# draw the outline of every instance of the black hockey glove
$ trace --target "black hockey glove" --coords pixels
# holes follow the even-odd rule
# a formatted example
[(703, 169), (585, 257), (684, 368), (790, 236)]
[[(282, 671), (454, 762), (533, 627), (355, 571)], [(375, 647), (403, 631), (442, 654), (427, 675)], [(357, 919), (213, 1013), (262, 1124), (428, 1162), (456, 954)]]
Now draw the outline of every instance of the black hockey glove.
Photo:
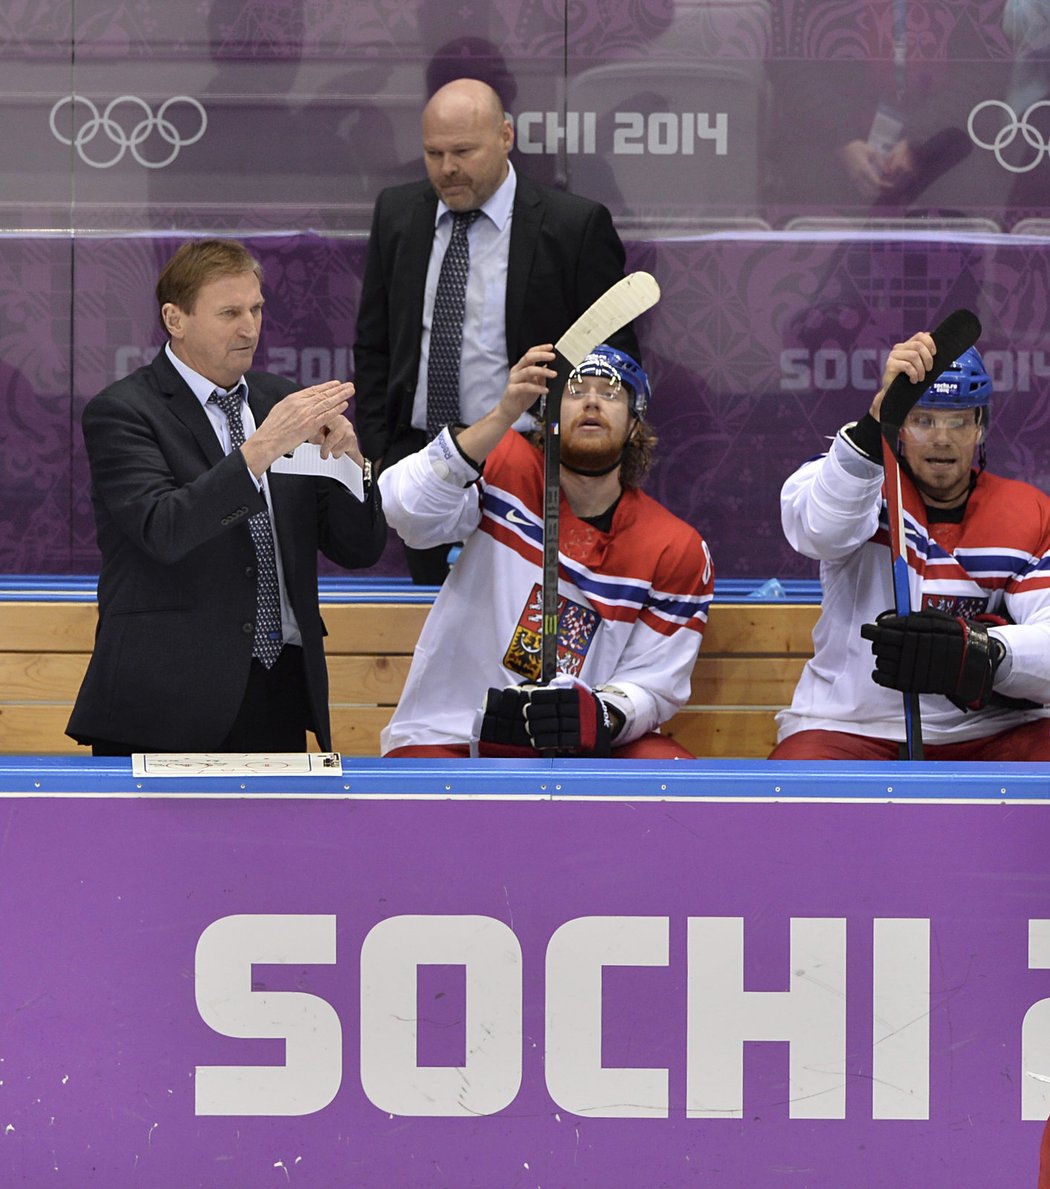
[(1005, 654), (1005, 647), (980, 623), (932, 609), (901, 616), (890, 610), (879, 615), (875, 624), (861, 625), (861, 636), (871, 641), (876, 665), (872, 678), (878, 685), (907, 692), (943, 694), (962, 710), (979, 709), (986, 705), (991, 695), (995, 673)]
[(528, 735), (537, 751), (568, 756), (608, 757), (611, 753), (613, 722), (609, 709), (600, 698), (583, 685), (570, 687), (541, 687), (532, 689), (525, 711), (525, 722)]
[(522, 757), (536, 754), (526, 728), (525, 709), (529, 700), (530, 687), (517, 686), (500, 689), (490, 686), (485, 699), (478, 748), (478, 756), (493, 757)]

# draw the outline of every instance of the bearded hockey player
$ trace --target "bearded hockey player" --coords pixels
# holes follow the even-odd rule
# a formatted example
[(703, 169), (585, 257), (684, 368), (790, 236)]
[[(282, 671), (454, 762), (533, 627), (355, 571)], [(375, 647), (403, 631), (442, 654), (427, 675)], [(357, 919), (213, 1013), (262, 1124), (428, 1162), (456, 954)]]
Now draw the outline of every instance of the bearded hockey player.
[(640, 490), (652, 458), (655, 437), (644, 418), (651, 394), (647, 374), (631, 356), (602, 344), (571, 373), (562, 397), (560, 427), (561, 452), (560, 567), (556, 680), (540, 688), (544, 467), (542, 448), (510, 428), (548, 390), (555, 353), (549, 344), (531, 348), (512, 369), (498, 407), (469, 427), (445, 428), (426, 448), (385, 470), (380, 479), (384, 511), (407, 545), (419, 549), (458, 539), (466, 542), (424, 625), (401, 700), (381, 739), (384, 755), (399, 757), (490, 755), (624, 756), (634, 758), (690, 758), (690, 753), (657, 730), (686, 700), (712, 594), (714, 568), (701, 535)]
[(933, 382), (905, 418), (898, 435), (911, 613), (894, 615), (886, 503), (878, 416), (883, 394), (898, 374), (918, 384), (933, 367), (934, 339), (922, 331), (892, 349), (868, 416), (838, 432), (827, 454), (808, 461), (787, 480), (782, 492), (782, 523), (794, 549), (821, 562), (822, 612), (814, 631), (814, 656), (804, 669), (790, 707), (778, 714), (779, 740), (771, 759), (898, 759), (905, 731), (901, 693), (919, 695), (926, 760), (1050, 760), (1050, 497), (1030, 485), (992, 475), (984, 469), (992, 383), (977, 349), (967, 349)]

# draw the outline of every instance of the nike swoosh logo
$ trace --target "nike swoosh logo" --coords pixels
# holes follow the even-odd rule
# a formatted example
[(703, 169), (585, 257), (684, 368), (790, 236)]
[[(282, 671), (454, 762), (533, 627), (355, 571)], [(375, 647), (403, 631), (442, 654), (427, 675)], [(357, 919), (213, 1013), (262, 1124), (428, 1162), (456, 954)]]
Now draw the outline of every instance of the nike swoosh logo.
[(528, 527), (533, 527), (532, 522), (525, 518), (515, 509), (512, 508), (507, 510), (506, 517), (507, 521), (513, 524)]

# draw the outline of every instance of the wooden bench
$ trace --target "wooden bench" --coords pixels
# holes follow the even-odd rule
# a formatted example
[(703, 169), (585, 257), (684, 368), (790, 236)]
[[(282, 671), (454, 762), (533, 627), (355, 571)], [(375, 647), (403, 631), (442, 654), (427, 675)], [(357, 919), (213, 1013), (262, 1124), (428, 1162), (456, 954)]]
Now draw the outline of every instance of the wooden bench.
[[(664, 730), (697, 756), (758, 758), (767, 755), (775, 740), (774, 713), (788, 703), (804, 662), (812, 653), (811, 632), (820, 608), (810, 603), (714, 603), (701, 653), (694, 671), (691, 701), (666, 726)], [(0, 754), (56, 754), (82, 752), (63, 732), (90, 654), (97, 614), (94, 602), (35, 602), (26, 600), (0, 603)], [(380, 729), (387, 723), (408, 672), (413, 647), (429, 608), (427, 603), (344, 602), (324, 604), (334, 748), (346, 756), (377, 756)]]

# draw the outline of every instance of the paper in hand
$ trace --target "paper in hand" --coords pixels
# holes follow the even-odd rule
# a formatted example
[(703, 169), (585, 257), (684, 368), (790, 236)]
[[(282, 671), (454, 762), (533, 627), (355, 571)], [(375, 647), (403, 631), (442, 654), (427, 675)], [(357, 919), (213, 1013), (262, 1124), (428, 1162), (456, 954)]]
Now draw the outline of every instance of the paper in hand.
[(325, 477), (337, 480), (359, 500), (364, 501), (363, 471), (361, 467), (348, 456), (321, 458), (321, 446), (307, 442), (298, 446), (292, 454), (282, 456), (272, 463), (270, 468), (272, 472), (296, 475)]

